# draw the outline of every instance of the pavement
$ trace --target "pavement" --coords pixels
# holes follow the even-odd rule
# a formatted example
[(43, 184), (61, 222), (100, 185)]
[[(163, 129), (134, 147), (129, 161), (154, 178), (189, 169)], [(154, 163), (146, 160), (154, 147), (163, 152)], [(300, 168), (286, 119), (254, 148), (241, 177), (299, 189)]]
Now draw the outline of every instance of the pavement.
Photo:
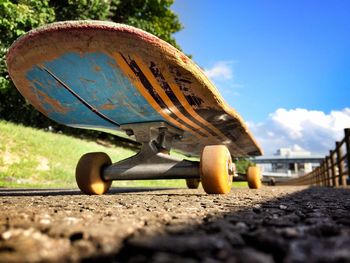
[(350, 189), (314, 188), (283, 186), (253, 190), (242, 188), (232, 189), (231, 193), (226, 195), (206, 195), (203, 190), (176, 189), (114, 188), (107, 194), (102, 196), (87, 196), (74, 189), (0, 189), (0, 262), (207, 262), (288, 262), (350, 262)]

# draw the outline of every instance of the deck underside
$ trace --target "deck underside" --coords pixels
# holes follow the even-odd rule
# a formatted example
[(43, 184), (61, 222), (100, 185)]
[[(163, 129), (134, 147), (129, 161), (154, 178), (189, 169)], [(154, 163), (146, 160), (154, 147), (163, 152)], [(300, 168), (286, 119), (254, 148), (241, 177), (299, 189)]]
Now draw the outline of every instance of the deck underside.
[(127, 26), (108, 23), (89, 22), (74, 22), (58, 23), (33, 31), (20, 39), (11, 47), (7, 59), (10, 74), (16, 86), (22, 94), (36, 109), (57, 122), (74, 127), (117, 130), (124, 124), (164, 121), (184, 131), (183, 141), (174, 143), (174, 148), (189, 154), (198, 155), (205, 145), (220, 144), (226, 145), (234, 156), (258, 155), (262, 152), (252, 137), (240, 116), (224, 102), (220, 95), (198, 67), (180, 52), (154, 36)]

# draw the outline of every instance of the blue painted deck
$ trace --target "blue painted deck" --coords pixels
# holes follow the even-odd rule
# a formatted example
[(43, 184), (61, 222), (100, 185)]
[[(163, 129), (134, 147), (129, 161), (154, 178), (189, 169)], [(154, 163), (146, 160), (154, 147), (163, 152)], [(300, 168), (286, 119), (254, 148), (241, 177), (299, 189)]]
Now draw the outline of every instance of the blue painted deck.
[(26, 74), (27, 79), (31, 82), (35, 93), (42, 103), (42, 106), (48, 117), (62, 124), (81, 127), (109, 128), (114, 129), (118, 127), (100, 117), (88, 108), (46, 71), (42, 68), (45, 68), (51, 72), (62, 82), (76, 93), (89, 104), (110, 119), (120, 124), (156, 121), (162, 121), (164, 120), (156, 110), (154, 110), (124, 74), (112, 57), (102, 53), (87, 53), (83, 54), (70, 52), (54, 60), (45, 62), (41, 65), (36, 65), (30, 70)]

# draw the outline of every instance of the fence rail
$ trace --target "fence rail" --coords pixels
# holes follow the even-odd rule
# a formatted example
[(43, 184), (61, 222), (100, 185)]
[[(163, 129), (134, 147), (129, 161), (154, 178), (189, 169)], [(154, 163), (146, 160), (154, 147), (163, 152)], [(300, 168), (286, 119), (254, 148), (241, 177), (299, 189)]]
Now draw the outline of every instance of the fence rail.
[(324, 158), (319, 167), (315, 168), (312, 172), (298, 178), (295, 178), (279, 184), (282, 185), (307, 185), (324, 186), (341, 187), (349, 185), (350, 175), (350, 171), (349, 167), (350, 163), (350, 128), (344, 129), (345, 133), (344, 137), (340, 142), (336, 142), (335, 149), (330, 151), (328, 156)]

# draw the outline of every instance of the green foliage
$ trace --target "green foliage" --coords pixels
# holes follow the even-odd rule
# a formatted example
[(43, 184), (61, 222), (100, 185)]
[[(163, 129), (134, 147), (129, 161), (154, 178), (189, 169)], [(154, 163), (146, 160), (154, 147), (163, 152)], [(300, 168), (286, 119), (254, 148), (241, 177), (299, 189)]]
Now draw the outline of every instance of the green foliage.
[(1, 44), (3, 47), (7, 47), (16, 39), (23, 34), (31, 29), (50, 22), (53, 22), (55, 18), (55, 14), (53, 9), (49, 5), (48, 0), (37, 1), (35, 0), (28, 0), (16, 1), (2, 0), (0, 3), (0, 26)]
[(10, 45), (19, 37), (31, 29), (54, 21), (55, 19), (55, 14), (53, 9), (49, 5), (48, 0), (39, 1), (31, 0), (14, 1), (2, 0), (0, 3), (0, 118), (13, 119), (11, 120), (18, 121), (24, 120), (47, 121), (40, 115), (42, 114), (36, 112), (27, 104), (23, 98), (15, 88), (9, 77), (5, 63), (5, 56)]
[(19, 0), (15, 1), (5, 0), (0, 0), (0, 119), (10, 120), (15, 122), (38, 127), (48, 127), (49, 125), (61, 130), (70, 132), (73, 130), (61, 126), (52, 122), (28, 105), (23, 98), (15, 88), (9, 77), (5, 63), (5, 56), (10, 45), (19, 37), (30, 30), (39, 26), (55, 21), (88, 19), (99, 20), (109, 20), (134, 26), (147, 31), (178, 47), (172, 34), (180, 30), (182, 27), (175, 13), (170, 10), (173, 0), (66, 0)]
[(238, 158), (240, 159), (236, 159), (234, 162), (236, 165), (237, 172), (240, 173), (245, 174), (247, 171), (249, 166), (255, 166), (255, 163), (252, 162), (248, 159), (242, 158)]
[(19, 37), (31, 29), (47, 23), (53, 22), (55, 17), (54, 10), (50, 8), (47, 0), (40, 1), (30, 0), (17, 1), (15, 2), (7, 0), (2, 0), (0, 3), (0, 91), (2, 96), (5, 90), (14, 88), (10, 84), (10, 82), (5, 63), (5, 56), (10, 45)]
[(179, 48), (175, 40), (172, 36), (172, 34), (181, 30), (182, 26), (178, 19), (177, 15), (170, 10), (170, 6), (173, 4), (174, 0), (138, 0), (126, 1), (112, 0), (111, 8), (113, 12), (111, 19), (116, 22), (128, 24), (142, 29), (155, 35), (168, 42), (174, 46)]
[(111, 0), (50, 0), (50, 5), (54, 8), (56, 16), (56, 21), (77, 20), (84, 20), (88, 19), (95, 20), (109, 20), (109, 16), (111, 15), (110, 10)]

